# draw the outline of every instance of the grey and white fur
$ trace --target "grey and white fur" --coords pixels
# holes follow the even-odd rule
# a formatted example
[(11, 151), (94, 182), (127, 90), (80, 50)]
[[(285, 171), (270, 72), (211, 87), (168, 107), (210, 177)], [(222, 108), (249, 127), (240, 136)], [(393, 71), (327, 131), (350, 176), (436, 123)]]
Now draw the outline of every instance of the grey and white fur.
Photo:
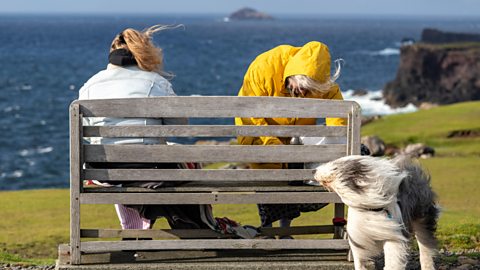
[(385, 268), (390, 270), (405, 269), (408, 259), (409, 241), (414, 235), (418, 241), (421, 269), (435, 269), (433, 258), (435, 256), (437, 243), (434, 235), (439, 214), (439, 208), (435, 201), (435, 195), (430, 186), (430, 176), (422, 168), (419, 163), (404, 156), (389, 159), (355, 155), (341, 158), (316, 167), (315, 179), (329, 190), (336, 192), (349, 207), (347, 229), (349, 242), (354, 259), (355, 270), (365, 269), (368, 261), (383, 251), (385, 256)]

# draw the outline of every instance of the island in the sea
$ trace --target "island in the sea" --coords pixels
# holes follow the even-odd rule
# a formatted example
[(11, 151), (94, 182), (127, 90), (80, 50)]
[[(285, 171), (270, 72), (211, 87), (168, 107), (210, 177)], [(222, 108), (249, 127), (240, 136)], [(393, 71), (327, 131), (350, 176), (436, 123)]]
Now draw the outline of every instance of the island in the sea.
[(252, 8), (246, 7), (241, 9), (240, 9), (232, 13), (227, 17), (224, 18), (225, 21), (234, 20), (271, 20), (274, 18), (266, 13), (260, 12)]

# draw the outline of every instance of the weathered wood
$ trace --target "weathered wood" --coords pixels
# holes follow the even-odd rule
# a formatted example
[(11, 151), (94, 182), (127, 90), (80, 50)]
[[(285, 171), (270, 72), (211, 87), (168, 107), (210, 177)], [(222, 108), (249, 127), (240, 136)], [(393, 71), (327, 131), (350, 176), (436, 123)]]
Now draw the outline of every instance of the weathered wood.
[[(210, 238), (230, 238), (234, 235), (228, 234), (222, 234), (209, 229), (173, 229), (175, 230), (167, 229), (163, 230), (159, 229), (143, 230), (137, 229), (139, 230), (101, 229), (81, 229), (81, 238), (151, 238), (174, 239), (183, 238), (181, 239)], [(259, 228), (262, 235), (276, 236), (277, 235), (297, 235), (320, 234), (328, 234), (334, 232), (334, 225), (324, 225), (320, 226), (297, 226), (286, 228)]]
[(234, 181), (236, 182), (215, 182), (211, 183), (193, 182), (174, 187), (163, 187), (155, 189), (136, 187), (105, 187), (97, 186), (85, 188), (84, 193), (158, 193), (181, 192), (201, 192), (205, 193), (218, 192), (315, 192), (322, 192), (327, 190), (321, 186), (309, 186), (305, 185), (301, 186), (290, 186), (283, 182), (240, 182)]
[(360, 131), (361, 127), (361, 110), (359, 106), (357, 105), (352, 108), (351, 118), (352, 124), (351, 142), (352, 146), (352, 155), (358, 155), (360, 154), (360, 150), (361, 142), (360, 143), (361, 137)]
[(329, 145), (271, 145), (267, 146), (249, 145), (233, 145), (229, 146), (219, 145), (209, 146), (201, 145), (85, 145), (85, 162), (142, 162), (146, 163), (151, 162), (260, 162), (264, 163), (289, 162), (327, 162), (345, 155), (345, 146), (340, 144), (333, 144)]
[(81, 116), (79, 113), (79, 104), (73, 104), (70, 108), (70, 236), (71, 258), (72, 264), (80, 264), (80, 198), (82, 171), (81, 173), (82, 157), (82, 150), (81, 146), (82, 134), (82, 127)]
[(350, 101), (311, 99), (297, 99), (293, 103), (291, 98), (285, 97), (225, 97), (220, 96), (186, 97), (176, 97), (171, 96), (167, 97), (132, 98), (126, 99), (90, 100), (74, 101), (81, 104), (81, 113), (86, 117), (152, 117), (156, 118), (163, 117), (198, 117), (202, 118), (209, 117), (221, 117), (225, 118), (236, 117), (261, 117), (270, 118), (275, 117), (302, 118), (347, 117), (348, 111), (357, 103)]
[(112, 204), (116, 203), (123, 204), (251, 204), (262, 203), (266, 204), (295, 203), (340, 203), (341, 199), (336, 193), (330, 192), (279, 192), (257, 193), (191, 193), (180, 193), (161, 193), (161, 195), (154, 193), (80, 193), (80, 202), (83, 204)]
[(272, 169), (258, 169), (254, 170), (248, 169), (220, 169), (186, 170), (156, 169), (86, 169), (84, 179), (111, 180), (119, 180), (119, 181), (136, 179), (134, 180), (139, 181), (207, 181), (211, 182), (222, 181), (277, 181), (304, 180), (312, 180), (315, 170), (292, 169), (288, 170)]
[[(303, 180), (312, 180), (314, 170), (218, 170), (104, 169), (83, 169), (84, 162), (121, 162), (144, 163), (171, 162), (209, 162), (272, 163), (325, 162), (347, 155), (360, 153), (360, 108), (355, 102), (312, 99), (298, 99), (271, 97), (159, 97), (106, 100), (89, 100), (75, 101), (71, 106), (71, 145), (71, 247), (67, 250), (71, 253), (70, 263), (75, 264), (84, 263), (91, 259), (112, 260), (112, 255), (125, 259), (119, 250), (146, 250), (174, 251), (179, 250), (226, 250), (271, 249), (308, 250), (329, 249), (348, 250), (348, 242), (344, 239), (293, 240), (235, 239), (222, 239), (231, 237), (208, 230), (80, 230), (80, 204), (228, 204), (335, 203), (335, 216), (344, 217), (344, 207), (339, 196), (316, 186), (287, 186), (286, 181)], [(171, 117), (208, 118), (257, 117), (276, 118), (285, 117), (304, 118), (340, 117), (349, 119), (347, 127), (304, 126), (241, 126), (219, 125), (82, 127), (82, 117), (144, 117), (148, 118)], [(274, 136), (281, 137), (306, 136), (311, 137), (322, 136), (347, 137), (347, 144), (310, 146), (292, 145), (263, 146), (215, 145), (83, 145), (83, 137), (192, 137)], [(130, 187), (116, 188), (82, 188), (81, 181), (88, 179), (126, 181), (188, 181), (186, 185), (156, 190)], [(330, 225), (283, 228), (261, 228), (261, 235), (275, 236), (305, 234), (332, 233), (336, 239), (344, 235), (342, 227)], [(80, 242), (80, 238), (151, 238), (174, 239), (179, 237), (183, 240), (120, 241)], [(80, 251), (88, 253), (96, 258), (85, 257)], [(142, 256), (129, 258), (135, 262)], [(208, 239), (184, 240), (199, 237)]]
[(318, 125), (308, 126), (297, 125), (289, 126), (244, 126), (220, 125), (154, 125), (148, 126), (84, 126), (84, 136), (87, 137), (216, 137), (259, 136), (292, 137), (307, 136), (314, 137), (320, 134), (323, 136), (336, 137), (346, 136), (346, 126), (322, 126)]
[(195, 250), (204, 249), (208, 250), (217, 249), (321, 249), (346, 250), (349, 248), (347, 240), (341, 239), (329, 240), (331, 239), (315, 240), (278, 240), (256, 239), (220, 239), (216, 240), (150, 240), (128, 241), (106, 241), (82, 242), (81, 250), (85, 252), (99, 252), (108, 251), (131, 250), (171, 250), (180, 249)]
[[(203, 263), (209, 262), (213, 263), (224, 262), (235, 262), (243, 265), (246, 262), (258, 262), (266, 262), (273, 263), (281, 261), (296, 261), (301, 262), (304, 266), (307, 261), (345, 261), (346, 252), (342, 250), (327, 250), (323, 249), (297, 250), (250, 250), (246, 249), (242, 250), (233, 250), (183, 250), (180, 252), (176, 250), (148, 251), (125, 252), (117, 251), (108, 251), (101, 253), (86, 253), (82, 255), (82, 264), (116, 264), (117, 268), (120, 263), (135, 263), (142, 262), (142, 267), (147, 262), (155, 262), (157, 267), (153, 267), (150, 269), (157, 269), (161, 266), (165, 269), (172, 269), (164, 267), (166, 262), (178, 266), (179, 263), (184, 264), (187, 262), (195, 263), (190, 268), (186, 267), (181, 269), (197, 269)], [(59, 265), (70, 265), (68, 246), (64, 245), (59, 245)], [(130, 265), (135, 269), (139, 267), (138, 265)], [(227, 266), (220, 269), (229, 269)], [(277, 269), (272, 266), (270, 269)], [(299, 269), (305, 269), (303, 266)], [(292, 268), (283, 268), (287, 270)], [(311, 269), (319, 269), (317, 268), (308, 268)], [(259, 269), (255, 266), (254, 269)]]

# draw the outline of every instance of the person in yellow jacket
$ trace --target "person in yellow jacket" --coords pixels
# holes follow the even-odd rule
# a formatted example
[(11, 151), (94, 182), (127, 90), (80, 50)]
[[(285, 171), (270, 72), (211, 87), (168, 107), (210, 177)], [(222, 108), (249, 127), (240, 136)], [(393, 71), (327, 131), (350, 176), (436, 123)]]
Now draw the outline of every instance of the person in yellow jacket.
[[(331, 60), (328, 47), (323, 43), (316, 41), (312, 41), (301, 47), (296, 47), (288, 45), (281, 45), (259, 55), (250, 65), (244, 77), (243, 84), (237, 96), (263, 96), (309, 98), (332, 99), (343, 100), (339, 87), (335, 82), (341, 72), (338, 64), (335, 73), (331, 77)], [(263, 227), (270, 227), (274, 221), (280, 220), (280, 227), (289, 227), (292, 219), (300, 216), (301, 205), (259, 205), (259, 213)], [(235, 118), (235, 125), (316, 125), (316, 119), (306, 118)], [(267, 137), (238, 137), (239, 144), (246, 145), (271, 145), (288, 144), (291, 138)], [(250, 165), (252, 169), (281, 168), (287, 168), (287, 164), (256, 163)], [(346, 120), (341, 118), (327, 118), (325, 123), (329, 126), (346, 125)]]

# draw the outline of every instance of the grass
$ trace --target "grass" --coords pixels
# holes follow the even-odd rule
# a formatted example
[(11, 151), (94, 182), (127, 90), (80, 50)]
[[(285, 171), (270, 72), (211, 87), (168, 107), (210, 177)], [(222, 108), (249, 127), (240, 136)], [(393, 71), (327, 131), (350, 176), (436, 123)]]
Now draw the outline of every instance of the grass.
[[(385, 117), (362, 128), (363, 135), (379, 135), (385, 142), (401, 146), (411, 142), (422, 142), (434, 147), (439, 155), (435, 158), (422, 160), (422, 164), (429, 170), (432, 176), (432, 186), (438, 196), (442, 211), (437, 235), (443, 247), (453, 251), (467, 249), (480, 248), (480, 161), (480, 140), (476, 138), (447, 139), (446, 135), (452, 130), (475, 129), (480, 128), (480, 102), (468, 102), (412, 113)], [(58, 244), (68, 242), (69, 232), (69, 192), (65, 189), (50, 189), (0, 192), (0, 263), (53, 264), (56, 257)], [(81, 222), (83, 228), (120, 228), (112, 205), (83, 205)], [(242, 223), (258, 226), (259, 221), (255, 205), (215, 205), (213, 215), (221, 217), (226, 216)], [(293, 221), (293, 225), (311, 225), (320, 223), (330, 224), (333, 212), (332, 207), (328, 205), (327, 209), (314, 213), (305, 213), (299, 218)], [(159, 229), (168, 227), (163, 219), (154, 226)]]
[(474, 156), (480, 156), (480, 137), (464, 139), (465, 138), (446, 138), (450, 132), (460, 130), (480, 130), (480, 102), (466, 102), (446, 106), (442, 106), (424, 111), (418, 111), (413, 113), (392, 115), (384, 117), (377, 121), (362, 127), (362, 135), (379, 135), (386, 143), (401, 146), (411, 143), (422, 142), (434, 147), (440, 156), (457, 156), (461, 155)]
[(362, 135), (377, 135), (388, 144), (399, 146), (405, 146), (410, 143), (424, 143), (435, 148), (437, 157), (420, 161), (432, 176), (432, 187), (437, 194), (442, 211), (437, 235), (443, 247), (452, 250), (480, 248), (480, 166), (480, 137), (446, 138), (451, 131), (466, 130), (480, 130), (480, 102), (465, 102), (446, 106), (442, 106), (429, 110), (412, 113), (387, 116), (362, 128)]

